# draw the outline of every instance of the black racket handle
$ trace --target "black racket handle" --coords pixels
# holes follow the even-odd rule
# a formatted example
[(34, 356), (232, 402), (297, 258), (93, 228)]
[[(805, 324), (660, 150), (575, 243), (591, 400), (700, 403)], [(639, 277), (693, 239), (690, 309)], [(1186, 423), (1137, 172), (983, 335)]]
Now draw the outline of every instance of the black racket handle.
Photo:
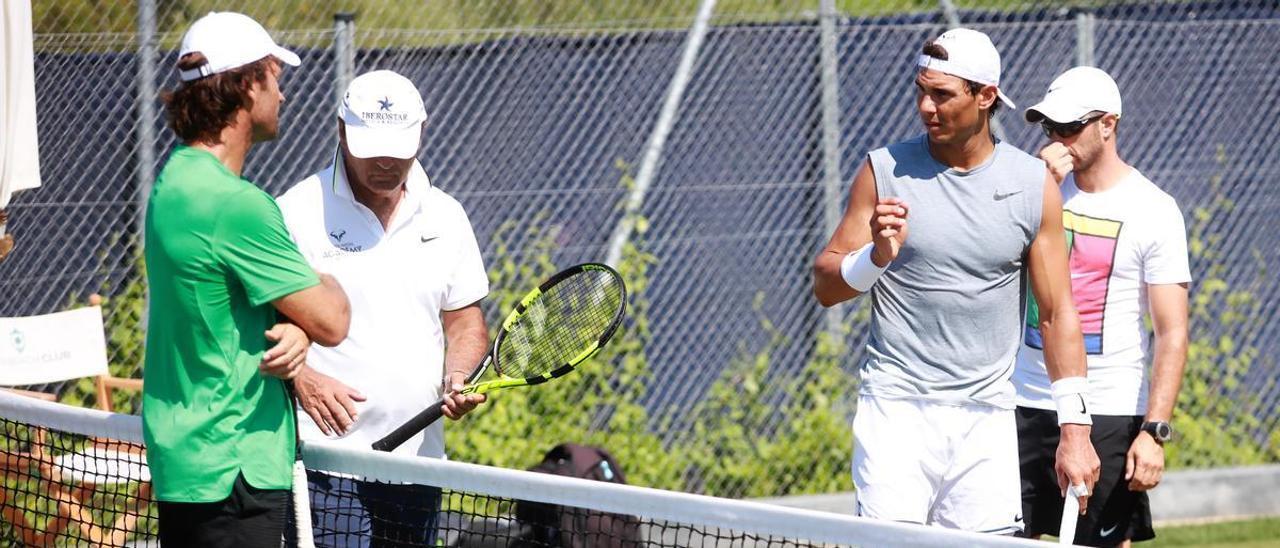
[(427, 408), (372, 445), (373, 450), (389, 452), (397, 448), (419, 432), (423, 430), (441, 418), (443, 414), (444, 400), (440, 400)]

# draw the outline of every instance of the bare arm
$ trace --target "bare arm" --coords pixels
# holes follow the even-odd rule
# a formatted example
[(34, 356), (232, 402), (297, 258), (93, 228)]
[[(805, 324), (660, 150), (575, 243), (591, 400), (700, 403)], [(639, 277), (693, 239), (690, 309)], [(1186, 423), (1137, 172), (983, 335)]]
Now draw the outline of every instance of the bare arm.
[[(1187, 355), (1188, 341), (1188, 284), (1163, 284), (1147, 286), (1155, 337), (1155, 351), (1146, 420), (1166, 422), (1170, 421), (1181, 383)], [(1141, 431), (1133, 441), (1127, 455), (1125, 480), (1129, 480), (1129, 489), (1135, 491), (1144, 491), (1156, 487), (1162, 479), (1165, 462), (1163, 446), (1146, 431)]]
[(443, 326), (446, 339), (445, 373), (443, 381), (446, 394), (444, 412), (447, 417), (456, 420), (485, 401), (486, 397), (482, 394), (461, 395), (456, 393), (462, 386), (468, 376), (484, 357), (488, 349), (488, 332), (481, 308), (477, 302), (462, 308), (442, 313)]
[(827, 307), (858, 297), (861, 293), (848, 286), (841, 274), (841, 262), (847, 254), (864, 246), (872, 240), (870, 222), (876, 198), (873, 170), (868, 162), (864, 162), (855, 176), (850, 188), (850, 197), (844, 214), (828, 243), (815, 260), (813, 268), (814, 286), (814, 295), (822, 306)]
[(488, 349), (488, 331), (479, 303), (474, 303), (462, 308), (442, 313), (443, 327), (447, 343), (445, 361), (446, 379), (456, 374), (465, 379), (480, 362)]
[[(1062, 220), (1062, 199), (1053, 175), (1047, 174), (1044, 185), (1042, 217), (1039, 231), (1029, 250), (1028, 263), (1031, 288), (1040, 310), (1040, 329), (1043, 336), (1046, 369), (1051, 380), (1073, 377), (1085, 377), (1087, 368), (1081, 328), (1073, 299), (1068, 264), (1068, 253)], [(1055, 467), (1060, 488), (1065, 495), (1068, 485), (1084, 485), (1091, 494), (1100, 474), (1100, 462), (1090, 440), (1091, 425), (1067, 423), (1062, 425)], [(1087, 508), (1088, 494), (1079, 499), (1082, 514)]]
[(345, 293), (339, 283), (331, 275), (319, 273), (321, 283), (274, 300), (272, 303), (279, 312), (286, 316), (304, 331), (313, 342), (330, 347), (340, 344), (347, 336), (351, 315), (350, 304)]
[(1179, 392), (1187, 357), (1188, 341), (1188, 284), (1154, 284), (1147, 287), (1155, 338), (1155, 347), (1150, 394), (1146, 419), (1150, 421), (1169, 421)]
[(884, 268), (895, 259), (907, 236), (908, 205), (896, 197), (878, 198), (873, 171), (869, 163), (864, 163), (856, 175), (850, 189), (850, 198), (844, 215), (827, 245), (819, 254), (814, 263), (814, 295), (822, 306), (829, 307), (844, 301), (855, 298), (863, 293), (850, 286), (841, 273), (842, 264), (846, 256), (870, 243), (875, 243), (871, 253), (871, 262), (877, 267)]
[(1074, 303), (1068, 266), (1068, 252), (1062, 220), (1062, 199), (1056, 183), (1050, 177), (1045, 180), (1043, 211), (1039, 231), (1028, 252), (1028, 266), (1031, 288), (1040, 310), (1040, 329), (1044, 339), (1044, 353), (1046, 367), (1050, 380), (1086, 376), (1086, 364), (1082, 333), (1078, 316)]
[[(351, 317), (350, 304), (345, 292), (331, 275), (319, 273), (321, 284), (291, 294), (273, 301), (273, 305), (306, 333), (315, 343), (330, 347), (338, 345), (347, 337)], [(304, 363), (294, 373), (293, 384), (300, 405), (325, 435), (345, 435), (357, 418), (356, 402), (366, 401), (365, 395), (336, 379), (316, 371)]]

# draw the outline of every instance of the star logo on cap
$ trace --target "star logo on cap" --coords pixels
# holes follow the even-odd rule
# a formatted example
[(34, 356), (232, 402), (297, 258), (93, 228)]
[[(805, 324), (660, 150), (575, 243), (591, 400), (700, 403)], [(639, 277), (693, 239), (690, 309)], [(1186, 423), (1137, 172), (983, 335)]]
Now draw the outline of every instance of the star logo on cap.
[(389, 99), (389, 97), (384, 97), (384, 99), (378, 101), (380, 110), (386, 111), (390, 111), (393, 104)]

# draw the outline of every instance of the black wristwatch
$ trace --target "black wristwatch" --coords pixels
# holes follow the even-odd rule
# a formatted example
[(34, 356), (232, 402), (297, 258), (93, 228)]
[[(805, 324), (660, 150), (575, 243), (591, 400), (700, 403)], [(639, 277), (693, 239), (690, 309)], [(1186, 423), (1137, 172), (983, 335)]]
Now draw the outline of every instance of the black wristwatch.
[(1173, 438), (1173, 430), (1171, 426), (1168, 422), (1160, 421), (1146, 421), (1141, 426), (1141, 430), (1150, 434), (1155, 440), (1161, 444), (1168, 442)]

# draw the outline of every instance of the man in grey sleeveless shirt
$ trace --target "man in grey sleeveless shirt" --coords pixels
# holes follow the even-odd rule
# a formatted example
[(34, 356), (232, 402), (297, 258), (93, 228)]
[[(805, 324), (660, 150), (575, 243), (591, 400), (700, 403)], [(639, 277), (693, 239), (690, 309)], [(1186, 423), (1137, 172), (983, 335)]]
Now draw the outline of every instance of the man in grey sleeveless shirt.
[(1022, 529), (1014, 389), (1010, 380), (1021, 338), (1022, 307), (1027, 284), (1039, 304), (1047, 367), (1054, 384), (1063, 436), (1057, 451), (1057, 473), (1064, 495), (1069, 484), (1084, 500), (1098, 476), (1099, 462), (1089, 440), (1084, 351), (1078, 317), (1072, 302), (1059, 190), (1042, 161), (990, 136), (990, 116), (1001, 105), (1014, 106), (999, 90), (1000, 56), (985, 33), (955, 28), (926, 44), (917, 63), (917, 109), (927, 134), (871, 152), (852, 183), (849, 203), (842, 221), (814, 264), (815, 296), (824, 307), (870, 293), (873, 310), (854, 424), (853, 479), (858, 492), (858, 515), (1007, 535)]

